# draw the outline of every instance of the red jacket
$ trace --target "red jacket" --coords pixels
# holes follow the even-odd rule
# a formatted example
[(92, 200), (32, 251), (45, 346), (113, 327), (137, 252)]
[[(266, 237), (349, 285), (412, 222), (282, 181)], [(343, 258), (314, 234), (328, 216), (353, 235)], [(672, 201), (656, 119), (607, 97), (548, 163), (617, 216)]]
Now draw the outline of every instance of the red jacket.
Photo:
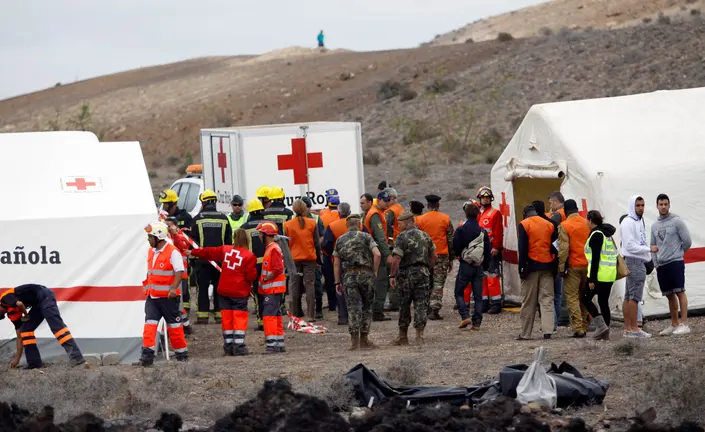
[(485, 229), (488, 233), (491, 241), (492, 247), (499, 250), (503, 247), (503, 221), (501, 213), (497, 209), (490, 207), (480, 210), (480, 214), (478, 218), (478, 221), (481, 227)]
[(236, 247), (228, 245), (218, 247), (209, 247), (191, 250), (191, 255), (200, 258), (213, 261), (222, 262), (221, 266), (222, 270), (217, 290), (218, 294), (227, 297), (248, 297), (252, 288), (252, 284), (257, 278), (257, 271), (256, 266), (257, 258), (248, 249)]

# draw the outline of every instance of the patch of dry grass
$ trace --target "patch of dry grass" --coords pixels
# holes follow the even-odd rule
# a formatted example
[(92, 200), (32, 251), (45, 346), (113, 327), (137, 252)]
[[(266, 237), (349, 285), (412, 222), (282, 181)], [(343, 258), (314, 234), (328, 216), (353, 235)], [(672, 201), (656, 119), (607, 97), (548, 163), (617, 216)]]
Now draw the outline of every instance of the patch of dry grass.
[(654, 407), (658, 413), (659, 419), (671, 422), (694, 421), (702, 424), (705, 420), (705, 412), (703, 408), (705, 404), (705, 376), (702, 372), (705, 367), (705, 359), (699, 358), (680, 361), (662, 357), (659, 362), (653, 365), (653, 369), (647, 370), (644, 375), (643, 388), (639, 393), (639, 405), (643, 408)]
[(324, 401), (335, 411), (346, 411), (358, 406), (357, 400), (355, 398), (354, 388), (351, 381), (348, 380), (343, 371), (335, 371), (316, 376), (316, 377), (302, 382), (295, 387), (295, 391), (301, 393), (316, 397)]
[(380, 376), (394, 386), (413, 386), (421, 383), (427, 372), (419, 360), (415, 358), (402, 358), (387, 368)]

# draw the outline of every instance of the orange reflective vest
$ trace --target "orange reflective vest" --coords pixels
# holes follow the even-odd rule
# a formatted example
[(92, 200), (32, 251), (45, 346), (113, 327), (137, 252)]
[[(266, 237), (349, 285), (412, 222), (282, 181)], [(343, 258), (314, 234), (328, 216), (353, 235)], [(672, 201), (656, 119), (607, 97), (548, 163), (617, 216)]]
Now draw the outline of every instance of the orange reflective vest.
[(416, 218), (416, 222), (419, 228), (430, 236), (436, 248), (436, 253), (439, 255), (449, 255), (449, 247), (447, 239), (447, 234), (448, 228), (451, 224), (451, 221), (448, 215), (435, 210), (432, 210), (422, 216)]
[(569, 236), (569, 252), (568, 263), (570, 267), (574, 268), (587, 267), (588, 263), (584, 250), (587, 241), (590, 234), (590, 230), (587, 225), (586, 220), (577, 215), (565, 219), (566, 220), (560, 224)]
[(7, 315), (9, 319), (13, 322), (15, 322), (21, 319), (22, 313), (20, 309), (9, 305), (3, 302), (3, 298), (7, 295), (15, 293), (15, 289), (11, 288), (3, 292), (0, 296), (0, 304), (3, 304), (3, 307), (7, 309)]
[(524, 228), (527, 234), (529, 243), (528, 257), (532, 260), (541, 263), (549, 263), (553, 261), (555, 257), (551, 252), (551, 238), (555, 228), (551, 222), (539, 216), (532, 216), (521, 221), (521, 224)]
[[(281, 249), (277, 243), (273, 242), (266, 247), (262, 263), (262, 269), (258, 287), (258, 293), (265, 295), (286, 293), (286, 275), (284, 271), (283, 257)], [(277, 267), (281, 268), (281, 273), (273, 279), (265, 282), (265, 278), (271, 274), (273, 274), (272, 268)], [(277, 258), (282, 261), (278, 263), (273, 263), (272, 251), (275, 250), (278, 252)]]
[(316, 223), (314, 219), (305, 217), (301, 218), (304, 222), (304, 228), (300, 227), (299, 216), (284, 223), (285, 232), (290, 239), (289, 244), (292, 256), (295, 261), (316, 261), (316, 251), (313, 237), (316, 231)]
[(339, 212), (336, 210), (332, 210), (329, 208), (325, 208), (319, 212), (319, 216), (324, 226), (324, 231), (332, 222), (340, 219)]
[(567, 218), (566, 217), (564, 208), (560, 208), (557, 212), (546, 212), (546, 216), (550, 219), (552, 215), (556, 213), (559, 213), (561, 216), (561, 222), (567, 221), (566, 220)]
[[(154, 257), (155, 253), (154, 248), (150, 248), (148, 254), (148, 267), (147, 278), (143, 283), (143, 289), (145, 296), (151, 296), (157, 298), (167, 298), (170, 290), (175, 280), (176, 273), (171, 263), (170, 259), (173, 252), (178, 250), (172, 243), (167, 242), (162, 251), (157, 256), (155, 261)], [(177, 295), (181, 294), (180, 287), (177, 287)]]
[(386, 228), (385, 221), (384, 212), (379, 209), (374, 205), (366, 214), (364, 224), (367, 229), (369, 234), (372, 235), (373, 233), (371, 222), (371, 217), (375, 214), (379, 215), (382, 226), (381, 228), (384, 233), (386, 238)]
[[(393, 230), (393, 238), (395, 241), (400, 231), (398, 225), (398, 217), (405, 211), (403, 207), (399, 203), (395, 203), (386, 211), (394, 213)], [(386, 225), (386, 219), (383, 219), (385, 223), (385, 227)], [(386, 233), (386, 227), (385, 231)]]

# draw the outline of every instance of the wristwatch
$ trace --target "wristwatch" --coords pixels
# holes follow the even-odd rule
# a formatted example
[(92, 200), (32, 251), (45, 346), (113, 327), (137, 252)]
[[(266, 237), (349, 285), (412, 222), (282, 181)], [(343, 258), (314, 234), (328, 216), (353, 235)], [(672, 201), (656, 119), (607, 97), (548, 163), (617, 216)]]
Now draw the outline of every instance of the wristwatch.
[(341, 282), (335, 282), (335, 286), (341, 285)]

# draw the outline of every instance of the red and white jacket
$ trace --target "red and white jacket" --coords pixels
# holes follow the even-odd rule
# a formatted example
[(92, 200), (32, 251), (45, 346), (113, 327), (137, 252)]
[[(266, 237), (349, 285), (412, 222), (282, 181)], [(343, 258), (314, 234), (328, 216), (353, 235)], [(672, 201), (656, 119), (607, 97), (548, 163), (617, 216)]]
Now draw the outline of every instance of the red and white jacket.
[(218, 294), (227, 297), (248, 297), (252, 288), (252, 284), (257, 278), (257, 258), (248, 249), (229, 245), (217, 247), (209, 247), (191, 250), (191, 256), (221, 263), (222, 270), (217, 290)]

